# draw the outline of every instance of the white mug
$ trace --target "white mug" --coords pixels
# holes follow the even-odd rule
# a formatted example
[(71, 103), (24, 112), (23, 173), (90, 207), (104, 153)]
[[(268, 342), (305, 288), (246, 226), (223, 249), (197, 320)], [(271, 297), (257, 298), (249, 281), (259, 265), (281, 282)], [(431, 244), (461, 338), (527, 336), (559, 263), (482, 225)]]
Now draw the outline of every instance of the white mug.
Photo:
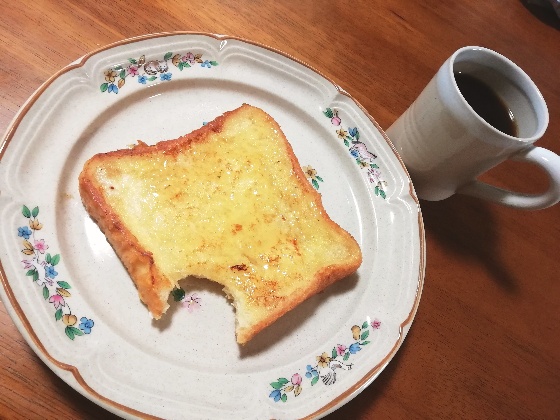
[[(544, 134), (548, 124), (548, 112), (546, 104), (536, 85), (518, 66), (503, 56), (486, 48), (470, 46), (457, 50), (444, 64), (410, 107), (391, 126), (386, 132), (396, 148), (409, 172), (416, 191), (420, 198), (433, 201), (442, 200), (456, 193), (470, 195), (509, 206), (532, 210), (548, 207), (560, 201), (560, 157), (549, 150), (532, 145)], [(550, 184), (547, 192), (537, 195), (530, 195), (497, 188), (476, 179), (479, 175), (507, 159), (529, 161), (541, 167), (549, 176)], [(485, 84), (502, 103), (501, 113), (506, 112), (513, 120), (517, 132), (504, 133), (489, 123), (474, 110), (475, 103), (471, 99), (467, 88), (458, 86), (458, 80), (465, 75)], [(491, 103), (483, 100), (482, 105)]]

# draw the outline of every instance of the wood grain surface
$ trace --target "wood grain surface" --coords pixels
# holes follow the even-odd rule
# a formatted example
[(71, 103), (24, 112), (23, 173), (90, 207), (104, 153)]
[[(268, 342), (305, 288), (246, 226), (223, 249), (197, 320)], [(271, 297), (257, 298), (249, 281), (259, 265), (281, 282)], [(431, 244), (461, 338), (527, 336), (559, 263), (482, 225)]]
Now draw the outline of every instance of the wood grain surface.
[[(354, 96), (385, 129), (408, 107), (443, 62), (457, 47), (479, 45), (494, 49), (518, 63), (538, 85), (549, 107), (550, 121), (547, 133), (537, 144), (560, 154), (560, 21), (553, 12), (530, 2), (512, 0), (402, 1), (398, 0), (320, 1), (303, 0), (271, 1), (242, 0), (232, 1), (83, 1), (51, 0), (15, 2), (0, 0), (0, 131), (4, 131), (29, 96), (56, 71), (85, 54), (107, 44), (138, 35), (172, 31), (201, 31), (242, 37), (281, 50), (313, 66)], [(376, 381), (353, 400), (327, 417), (331, 419), (394, 419), (435, 418), (487, 419), (560, 419), (560, 204), (545, 210), (529, 212), (506, 208), (469, 198), (456, 196), (441, 202), (420, 202), (426, 228), (427, 264), (424, 289), (416, 319), (402, 348)], [(0, 419), (108, 419), (114, 417), (66, 385), (31, 350), (0, 303)], [(548, 178), (531, 165), (506, 162), (483, 176), (487, 182), (528, 192), (543, 191)]]

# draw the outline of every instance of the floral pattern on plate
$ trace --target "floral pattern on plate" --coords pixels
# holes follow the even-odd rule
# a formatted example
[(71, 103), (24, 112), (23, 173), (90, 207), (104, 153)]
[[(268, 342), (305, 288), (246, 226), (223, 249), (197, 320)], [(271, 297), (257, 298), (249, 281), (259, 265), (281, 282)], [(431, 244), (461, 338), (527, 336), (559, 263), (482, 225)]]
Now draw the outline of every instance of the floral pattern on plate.
[(169, 67), (169, 62), (181, 71), (199, 64), (202, 68), (210, 68), (218, 65), (218, 61), (202, 59), (203, 54), (195, 54), (191, 52), (187, 52), (186, 54), (167, 52), (161, 60), (158, 59), (147, 61), (145, 55), (143, 55), (137, 59), (133, 58), (128, 58), (128, 65), (118, 65), (108, 69), (104, 73), (105, 82), (100, 85), (100, 92), (115, 93), (116, 95), (125, 84), (128, 77), (135, 78), (138, 83), (145, 85), (158, 79), (163, 82), (172, 80), (172, 74)]
[(311, 166), (304, 166), (302, 169), (305, 175), (310, 181), (313, 186), (316, 190), (319, 190), (319, 182), (324, 182), (322, 178), (318, 175), (316, 170)]
[[(304, 375), (310, 382), (310, 386), (314, 386), (321, 379), (322, 383), (327, 386), (333, 385), (336, 381), (337, 373), (338, 368), (347, 371), (352, 370), (353, 364), (347, 362), (351, 357), (361, 351), (362, 347), (371, 343), (367, 339), (372, 331), (381, 328), (381, 322), (376, 319), (371, 322), (365, 321), (361, 326), (355, 325), (351, 327), (353, 341), (349, 345), (338, 344), (332, 348), (331, 353), (324, 352), (320, 355), (316, 356), (316, 365), (307, 364)], [(270, 383), (272, 390), (268, 396), (276, 402), (280, 401), (285, 402), (288, 400), (288, 394), (293, 393), (294, 398), (299, 396), (303, 390), (303, 377), (298, 371), (292, 375), (290, 380), (284, 377), (280, 377), (274, 382)]]
[(182, 307), (190, 313), (200, 309), (202, 305), (201, 300), (197, 293), (193, 293), (189, 295), (186, 294), (185, 290), (180, 287), (176, 287), (171, 293), (175, 302), (181, 302)]
[(21, 261), (26, 272), (26, 276), (31, 278), (36, 285), (42, 288), (42, 294), (44, 299), (54, 306), (55, 311), (54, 316), (56, 321), (61, 321), (65, 326), (65, 334), (69, 339), (74, 340), (76, 336), (82, 336), (86, 334), (90, 334), (94, 325), (94, 321), (86, 317), (81, 317), (78, 327), (74, 326), (79, 322), (77, 316), (73, 314), (67, 299), (71, 297), (70, 284), (62, 280), (56, 280), (58, 274), (56, 266), (60, 263), (61, 258), (60, 254), (52, 255), (46, 252), (50, 246), (42, 239), (38, 239), (37, 234), (43, 227), (38, 218), (39, 210), (38, 206), (30, 210), (25, 204), (22, 209), (23, 216), (28, 219), (28, 224), (17, 228), (18, 237), (23, 240), (23, 248), (21, 252), (27, 257)]
[(375, 185), (374, 190), (375, 195), (386, 199), (386, 194), (385, 188), (387, 183), (383, 178), (381, 171), (378, 165), (374, 162), (377, 156), (369, 151), (364, 143), (360, 141), (360, 133), (357, 127), (349, 127), (346, 131), (342, 126), (342, 119), (340, 118), (336, 109), (328, 108), (322, 113), (329, 119), (333, 125), (340, 128), (336, 130), (337, 137), (342, 139), (350, 154), (355, 160), (359, 167), (367, 171), (367, 177), (370, 183)]

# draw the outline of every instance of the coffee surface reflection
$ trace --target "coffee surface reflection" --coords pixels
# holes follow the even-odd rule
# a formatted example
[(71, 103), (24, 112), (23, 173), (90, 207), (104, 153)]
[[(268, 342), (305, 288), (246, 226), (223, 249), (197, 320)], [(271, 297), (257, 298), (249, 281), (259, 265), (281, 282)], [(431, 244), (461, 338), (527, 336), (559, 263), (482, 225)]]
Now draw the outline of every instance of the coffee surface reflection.
[(518, 137), (518, 131), (516, 119), (511, 111), (504, 101), (485, 82), (467, 73), (461, 72), (454, 74), (455, 80), (462, 95), (475, 112), (489, 124), (500, 131), (508, 135)]

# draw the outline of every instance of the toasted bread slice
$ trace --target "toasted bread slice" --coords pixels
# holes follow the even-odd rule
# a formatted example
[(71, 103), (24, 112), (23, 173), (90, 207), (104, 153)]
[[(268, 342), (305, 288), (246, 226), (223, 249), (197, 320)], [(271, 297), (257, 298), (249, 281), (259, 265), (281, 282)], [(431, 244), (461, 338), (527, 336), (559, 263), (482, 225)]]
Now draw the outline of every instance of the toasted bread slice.
[(141, 142), (133, 148), (95, 155), (85, 165), (79, 177), (80, 194), (87, 211), (98, 224), (124, 264), (136, 285), (141, 299), (155, 318), (159, 319), (169, 306), (167, 302), (170, 292), (187, 276), (201, 277), (220, 283), (236, 308), (236, 333), (238, 343), (243, 344), (264, 328), (306, 299), (357, 270), (362, 260), (360, 248), (352, 236), (329, 218), (322, 205), (319, 193), (310, 185), (278, 124), (262, 110), (248, 105), (243, 105), (185, 136), (148, 146)]

